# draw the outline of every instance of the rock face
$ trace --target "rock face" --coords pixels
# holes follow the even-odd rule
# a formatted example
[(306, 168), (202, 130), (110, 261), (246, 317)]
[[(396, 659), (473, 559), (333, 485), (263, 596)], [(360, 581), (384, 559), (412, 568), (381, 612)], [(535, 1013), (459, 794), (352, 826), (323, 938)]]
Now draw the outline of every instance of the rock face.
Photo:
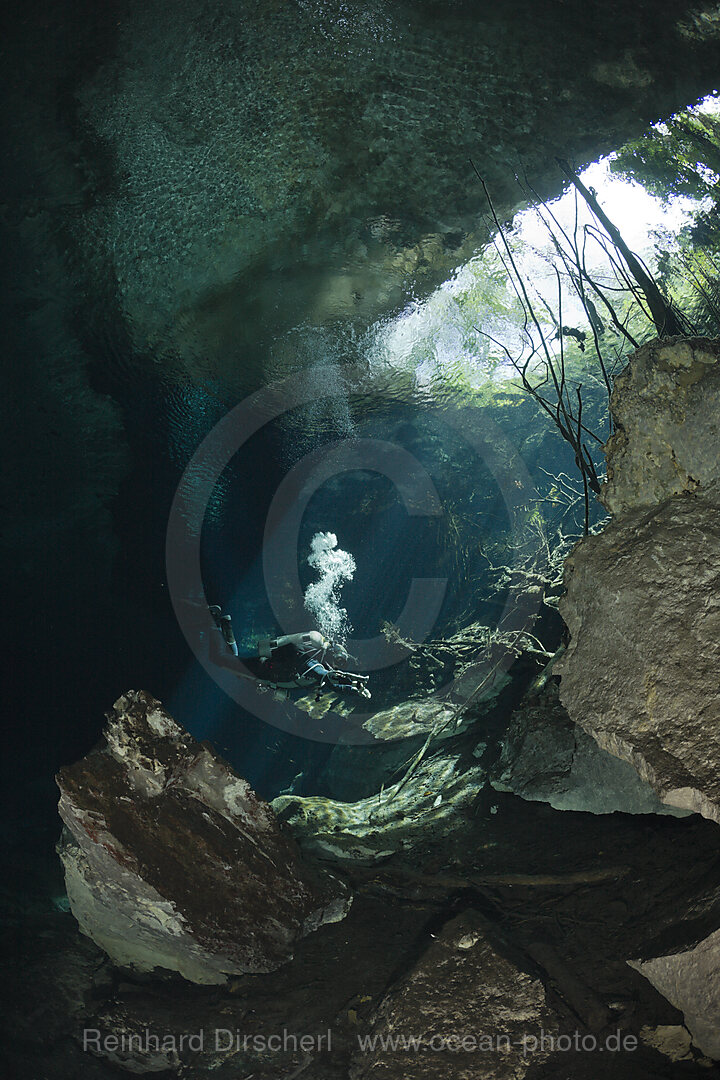
[[(457, 735), (477, 720), (475, 715), (469, 716), (461, 711), (456, 703), (435, 696), (419, 700), (411, 700), (375, 713), (364, 722), (363, 728), (373, 735), (375, 742), (368, 747), (344, 744), (341, 738), (335, 747), (323, 774), (324, 786), (340, 801), (357, 802), (376, 794), (383, 787), (389, 788), (430, 736), (434, 747)], [(497, 680), (498, 686), (509, 680), (501, 674)], [(479, 674), (475, 686), (482, 680)]]
[(720, 478), (720, 442), (717, 437), (720, 408), (720, 342), (703, 338), (653, 340), (640, 348), (615, 382), (611, 404), (616, 429), (605, 447), (608, 467), (601, 500), (614, 516), (633, 508), (653, 506), (669, 496), (702, 488)]
[(196, 983), (223, 983), (229, 973), (272, 971), (290, 958), (295, 940), (324, 923), (340, 920), (350, 905), (343, 887), (332, 878), (321, 876), (302, 860), (293, 841), (284, 834), (270, 807), (206, 745), (198, 743), (165, 712), (159, 702), (144, 692), (130, 692), (119, 699), (108, 716), (104, 746), (59, 774), (59, 811), (65, 826), (59, 846), (71, 908), (82, 929), (118, 964), (140, 970), (169, 969)]
[[(557, 1031), (557, 1020), (547, 1002), (543, 983), (513, 963), (499, 947), (489, 925), (476, 912), (467, 912), (447, 924), (407, 978), (391, 990), (377, 1010), (371, 1037), (376, 1036), (375, 1048), (356, 1058), (350, 1080), (365, 1080), (366, 1076), (410, 1080), (442, 1076), (459, 1080), (474, 1077), (502, 1080), (518, 1080), (550, 1055), (540, 1046), (541, 1032), (550, 1037)], [(397, 1050), (382, 1048), (382, 1041), (396, 1040)]]
[(566, 594), (559, 607), (571, 633), (571, 644), (556, 670), (562, 677), (560, 696), (570, 715), (603, 748), (631, 763), (665, 803), (720, 820), (720, 689), (718, 677), (720, 662), (720, 445), (716, 439), (720, 418), (720, 342), (695, 338), (651, 342), (639, 349), (617, 380), (610, 404), (617, 428), (607, 445), (608, 477), (602, 497), (614, 518), (604, 531), (579, 543), (566, 563)]
[[(691, 810), (720, 823), (720, 446), (717, 439), (720, 415), (720, 343), (703, 339), (653, 341), (639, 350), (616, 382), (610, 405), (618, 428), (607, 444), (608, 474), (602, 497), (614, 518), (601, 534), (583, 539), (566, 562), (567, 593), (559, 607), (572, 635), (569, 649), (556, 669), (562, 676), (561, 697), (571, 716), (605, 749), (631, 763), (666, 804)], [(696, 1045), (709, 1056), (720, 1057), (720, 931), (716, 931), (690, 951), (629, 962), (684, 1013)]]
[(717, 677), (720, 660), (720, 488), (714, 487), (702, 492), (671, 498), (651, 510), (629, 512), (610, 523), (604, 532), (581, 542), (566, 563), (567, 594), (560, 607), (570, 630), (572, 643), (557, 669), (562, 675), (561, 698), (571, 716), (606, 750), (632, 763), (643, 779), (649, 782), (663, 802), (720, 821), (720, 684)]
[(490, 776), (491, 785), (498, 791), (511, 791), (527, 800), (548, 802), (554, 809), (580, 811), (602, 814), (615, 812), (632, 813), (671, 813), (679, 816), (684, 812), (664, 805), (647, 782), (641, 778), (631, 764), (602, 749), (595, 740), (571, 720), (559, 701), (557, 683), (550, 682), (539, 698), (522, 704), (514, 713), (504, 739), (502, 753)]
[(703, 1053), (714, 1059), (720, 1059), (720, 929), (690, 950), (676, 954), (647, 960), (633, 960), (628, 963), (647, 978), (672, 1004), (683, 1012), (686, 1024), (692, 1034), (694, 1043)]

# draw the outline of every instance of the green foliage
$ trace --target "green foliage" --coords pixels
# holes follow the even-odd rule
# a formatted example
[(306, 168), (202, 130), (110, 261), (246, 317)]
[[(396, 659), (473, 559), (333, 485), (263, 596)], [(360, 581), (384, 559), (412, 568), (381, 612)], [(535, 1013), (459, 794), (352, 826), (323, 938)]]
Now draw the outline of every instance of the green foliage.
[(674, 196), (684, 195), (699, 200), (708, 196), (717, 201), (720, 172), (720, 117), (688, 109), (677, 114), (665, 123), (652, 126), (641, 138), (627, 144), (615, 155), (610, 167), (613, 172), (640, 183), (648, 191), (666, 203)]
[(626, 145), (617, 155), (611, 167), (616, 173), (633, 179), (666, 203), (680, 195), (703, 201), (691, 221), (674, 236), (664, 232), (656, 235), (656, 256), (658, 280), (680, 309), (685, 313), (698, 333), (716, 336), (720, 328), (720, 159), (720, 117), (700, 108), (679, 112), (665, 124), (654, 126), (640, 139)]

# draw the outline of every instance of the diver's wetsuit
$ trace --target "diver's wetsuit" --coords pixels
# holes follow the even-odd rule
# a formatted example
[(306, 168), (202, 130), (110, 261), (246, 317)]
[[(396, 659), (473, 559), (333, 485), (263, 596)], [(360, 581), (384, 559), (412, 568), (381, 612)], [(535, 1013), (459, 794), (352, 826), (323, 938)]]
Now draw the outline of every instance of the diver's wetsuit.
[[(258, 642), (258, 654), (248, 657), (237, 657), (241, 665), (249, 675), (270, 686), (287, 689), (315, 687), (318, 693), (327, 686), (340, 690), (353, 691), (369, 699), (370, 694), (365, 685), (368, 677), (331, 668), (324, 661), (325, 653), (334, 647), (318, 631), (310, 631), (300, 634), (288, 635), (274, 639), (265, 639)], [(234, 657), (238, 655), (228, 616), (221, 616), (219, 608), (210, 608), (214, 619)], [(228, 657), (224, 657), (223, 666), (227, 666)]]

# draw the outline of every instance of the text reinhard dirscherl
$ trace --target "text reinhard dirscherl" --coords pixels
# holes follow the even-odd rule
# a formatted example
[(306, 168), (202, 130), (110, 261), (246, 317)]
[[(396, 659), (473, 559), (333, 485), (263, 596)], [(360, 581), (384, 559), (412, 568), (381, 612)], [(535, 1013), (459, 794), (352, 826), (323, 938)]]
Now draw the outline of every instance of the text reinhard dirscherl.
[[(195, 1052), (209, 1051), (219, 1053), (327, 1052), (332, 1050), (333, 1034), (329, 1027), (325, 1033), (294, 1034), (286, 1029), (274, 1034), (251, 1034), (224, 1028), (202, 1029), (195, 1032), (157, 1034), (146, 1028), (143, 1032), (103, 1034), (99, 1029), (89, 1028), (83, 1031), (83, 1050), (100, 1054), (137, 1054)], [(600, 1039), (589, 1033), (556, 1034), (541, 1030), (537, 1033), (527, 1034), (515, 1039), (503, 1034), (471, 1033), (436, 1034), (429, 1038), (406, 1035), (356, 1034), (358, 1049), (365, 1053), (394, 1052), (508, 1053), (518, 1051), (525, 1055), (571, 1051), (588, 1052), (633, 1052), (639, 1047), (636, 1035), (621, 1033), (619, 1029)]]

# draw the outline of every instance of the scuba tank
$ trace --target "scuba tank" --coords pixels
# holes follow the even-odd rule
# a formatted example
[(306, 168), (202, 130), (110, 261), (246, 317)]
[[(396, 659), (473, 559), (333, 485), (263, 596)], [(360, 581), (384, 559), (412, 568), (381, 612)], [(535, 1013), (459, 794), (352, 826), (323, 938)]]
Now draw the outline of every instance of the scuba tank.
[[(270, 640), (266, 643), (273, 649), (285, 646), (292, 646), (302, 655), (313, 654), (319, 652), (323, 653), (330, 648), (331, 643), (318, 631), (309, 631), (307, 632), (282, 636), (276, 639)], [(265, 641), (258, 644), (265, 644)]]

